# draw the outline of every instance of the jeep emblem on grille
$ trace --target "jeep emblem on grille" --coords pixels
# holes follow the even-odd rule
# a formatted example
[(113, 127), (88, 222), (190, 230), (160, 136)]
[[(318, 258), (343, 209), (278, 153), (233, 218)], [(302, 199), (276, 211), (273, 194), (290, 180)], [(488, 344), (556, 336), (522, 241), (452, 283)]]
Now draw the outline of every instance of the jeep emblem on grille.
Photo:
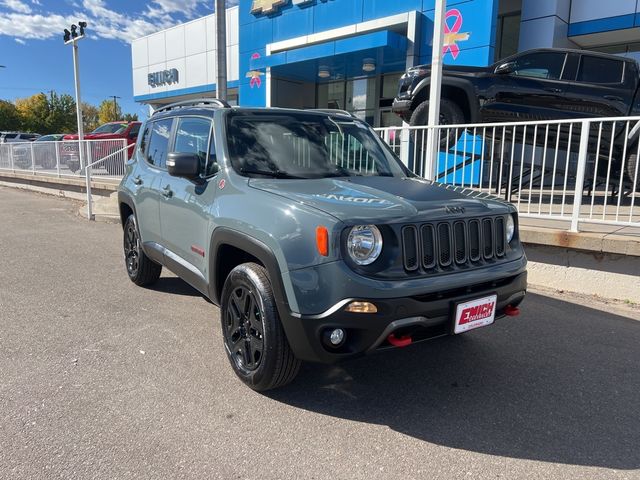
[(460, 206), (445, 206), (445, 211), (446, 209), (447, 213), (454, 214), (464, 214), (465, 212), (465, 208)]

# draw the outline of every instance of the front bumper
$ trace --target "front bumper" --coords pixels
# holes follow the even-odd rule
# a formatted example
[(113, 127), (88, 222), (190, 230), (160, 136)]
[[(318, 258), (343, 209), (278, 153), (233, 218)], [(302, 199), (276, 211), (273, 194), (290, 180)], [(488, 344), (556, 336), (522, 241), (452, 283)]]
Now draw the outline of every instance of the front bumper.
[(411, 112), (412, 99), (399, 99), (395, 98), (393, 102), (392, 107), (392, 111), (397, 114), (404, 118), (410, 116)]
[[(392, 332), (401, 335), (411, 335), (413, 343), (451, 334), (453, 329), (453, 308), (456, 303), (497, 293), (496, 318), (504, 316), (505, 307), (519, 305), (525, 296), (527, 287), (527, 273), (523, 272), (514, 276), (441, 292), (393, 299), (376, 299), (356, 298), (361, 301), (369, 301), (375, 304), (379, 311), (375, 314), (366, 314), (343, 312), (347, 302), (341, 302), (338, 307), (320, 315), (298, 315), (290, 313), (281, 314), (281, 319), (291, 347), (295, 355), (301, 360), (325, 363), (331, 363), (393, 347), (386, 339)], [(345, 343), (335, 350), (323, 344), (323, 335), (327, 329), (343, 328), (347, 334)]]

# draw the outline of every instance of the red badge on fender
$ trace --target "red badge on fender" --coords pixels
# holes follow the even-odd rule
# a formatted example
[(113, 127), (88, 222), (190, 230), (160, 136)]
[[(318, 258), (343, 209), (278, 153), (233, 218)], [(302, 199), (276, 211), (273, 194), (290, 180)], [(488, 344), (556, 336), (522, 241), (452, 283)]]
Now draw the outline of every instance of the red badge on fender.
[(219, 189), (224, 189), (226, 184), (226, 183), (225, 179), (221, 179), (219, 182), (218, 187), (219, 185)]

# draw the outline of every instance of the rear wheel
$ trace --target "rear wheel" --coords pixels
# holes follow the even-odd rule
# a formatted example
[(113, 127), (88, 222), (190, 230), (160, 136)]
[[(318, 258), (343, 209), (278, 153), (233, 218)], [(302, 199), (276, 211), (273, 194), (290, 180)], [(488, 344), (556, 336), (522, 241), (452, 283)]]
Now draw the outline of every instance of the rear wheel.
[(232, 270), (225, 282), (222, 294), (221, 311), (222, 332), (226, 351), (233, 370), (240, 379), (253, 390), (263, 391), (283, 386), (291, 382), (298, 373), (301, 363), (293, 354), (281, 324), (268, 274), (264, 267), (254, 263), (245, 263)]
[(146, 256), (141, 247), (141, 243), (136, 221), (135, 217), (132, 213), (127, 219), (124, 226), (124, 239), (123, 243), (126, 269), (129, 277), (131, 281), (140, 286), (146, 286), (151, 285), (159, 279), (162, 270), (162, 266), (156, 263)]

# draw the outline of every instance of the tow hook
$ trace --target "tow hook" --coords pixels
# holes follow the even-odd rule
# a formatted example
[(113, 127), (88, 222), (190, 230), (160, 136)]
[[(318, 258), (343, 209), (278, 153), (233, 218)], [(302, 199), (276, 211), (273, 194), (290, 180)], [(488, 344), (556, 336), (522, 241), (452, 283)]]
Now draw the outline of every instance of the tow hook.
[(397, 337), (392, 332), (387, 338), (388, 342), (392, 345), (400, 348), (408, 346), (412, 344), (412, 339), (410, 335), (406, 335), (398, 337)]
[(514, 317), (519, 315), (520, 311), (518, 307), (515, 307), (511, 305), (509, 305), (505, 307), (504, 312), (505, 315)]

